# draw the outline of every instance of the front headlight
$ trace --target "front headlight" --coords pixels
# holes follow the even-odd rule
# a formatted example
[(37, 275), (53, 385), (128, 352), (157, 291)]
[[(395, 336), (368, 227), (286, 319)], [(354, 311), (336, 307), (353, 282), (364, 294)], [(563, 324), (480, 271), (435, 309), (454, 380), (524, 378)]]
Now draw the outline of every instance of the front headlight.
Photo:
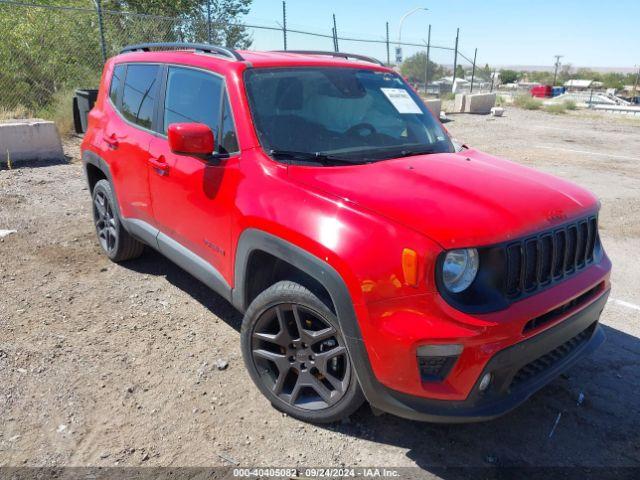
[(474, 248), (461, 249), (449, 251), (444, 258), (442, 273), (444, 286), (452, 293), (458, 293), (463, 291), (471, 285), (477, 273), (479, 265), (479, 260), (478, 251)]

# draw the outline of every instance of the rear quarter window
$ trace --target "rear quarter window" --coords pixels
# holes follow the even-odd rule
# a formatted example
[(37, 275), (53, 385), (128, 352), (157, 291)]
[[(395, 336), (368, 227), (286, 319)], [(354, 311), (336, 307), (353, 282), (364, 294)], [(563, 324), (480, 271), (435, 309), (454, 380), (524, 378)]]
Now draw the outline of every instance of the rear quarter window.
[(155, 103), (157, 97), (158, 87), (158, 79), (159, 65), (128, 64), (127, 68), (122, 98), (122, 103), (120, 109), (121, 114), (129, 121), (147, 129), (151, 130)]
[(119, 108), (121, 102), (122, 90), (122, 86), (124, 81), (124, 77), (126, 69), (126, 65), (117, 65), (114, 69), (110, 85), (109, 96), (114, 105)]

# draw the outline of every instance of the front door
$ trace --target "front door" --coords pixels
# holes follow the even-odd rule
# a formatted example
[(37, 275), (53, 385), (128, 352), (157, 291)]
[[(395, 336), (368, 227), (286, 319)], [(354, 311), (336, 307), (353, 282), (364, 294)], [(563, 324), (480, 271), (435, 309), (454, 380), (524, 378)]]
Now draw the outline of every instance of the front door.
[(166, 76), (165, 100), (160, 113), (163, 132), (173, 123), (197, 122), (208, 125), (213, 131), (217, 152), (222, 154), (220, 159), (208, 161), (198, 157), (176, 154), (170, 151), (166, 137), (162, 136), (152, 140), (149, 150), (151, 157), (149, 177), (153, 211), (156, 225), (162, 232), (214, 266), (227, 279), (231, 278), (229, 258), (230, 236), (230, 217), (234, 203), (236, 187), (239, 178), (238, 171), (239, 153), (231, 114), (226, 96), (223, 77), (206, 71), (184, 67), (168, 66)]

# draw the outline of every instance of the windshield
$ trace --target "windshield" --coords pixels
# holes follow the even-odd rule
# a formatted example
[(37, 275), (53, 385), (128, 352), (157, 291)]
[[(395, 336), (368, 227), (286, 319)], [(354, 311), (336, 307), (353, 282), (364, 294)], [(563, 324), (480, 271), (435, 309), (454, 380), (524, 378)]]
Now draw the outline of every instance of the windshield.
[(308, 160), (332, 158), (353, 163), (374, 161), (414, 154), (453, 152), (454, 148), (448, 136), (419, 98), (397, 74), (354, 68), (303, 67), (299, 68), (251, 69), (246, 71), (245, 82), (253, 118), (261, 144), (266, 151), (276, 158), (280, 155), (289, 159), (299, 158)]

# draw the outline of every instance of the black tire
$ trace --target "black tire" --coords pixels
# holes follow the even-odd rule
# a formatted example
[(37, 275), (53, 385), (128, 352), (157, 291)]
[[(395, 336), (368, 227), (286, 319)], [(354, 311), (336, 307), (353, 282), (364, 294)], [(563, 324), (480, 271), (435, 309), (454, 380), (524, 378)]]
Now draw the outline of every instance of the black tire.
[(103, 179), (98, 181), (94, 186), (92, 194), (93, 217), (99, 242), (103, 250), (112, 261), (117, 262), (121, 262), (139, 257), (143, 252), (144, 248), (144, 244), (135, 239), (126, 231), (121, 222), (117, 213), (115, 197), (109, 181)]
[(280, 281), (259, 294), (249, 306), (243, 319), (241, 331), (241, 344), (244, 361), (253, 381), (275, 408), (301, 420), (313, 423), (331, 423), (347, 417), (356, 411), (365, 400), (355, 374), (336, 315), (315, 294), (300, 284), (290, 281)]

